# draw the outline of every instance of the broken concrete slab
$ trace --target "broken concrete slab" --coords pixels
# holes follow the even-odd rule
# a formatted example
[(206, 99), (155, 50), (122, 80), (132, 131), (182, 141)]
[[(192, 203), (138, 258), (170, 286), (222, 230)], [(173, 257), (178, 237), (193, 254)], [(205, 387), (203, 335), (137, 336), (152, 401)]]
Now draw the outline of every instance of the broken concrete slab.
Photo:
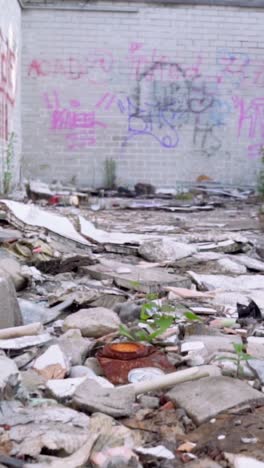
[(106, 379), (106, 378), (98, 376), (94, 371), (85, 366), (73, 366), (71, 369), (70, 376), (71, 378), (88, 377), (93, 380), (97, 382), (103, 387), (109, 388), (113, 388), (115, 386), (110, 382)]
[[(104, 231), (95, 227), (93, 223), (87, 220), (81, 216), (79, 216), (80, 230), (81, 234), (90, 241), (95, 242), (101, 244), (134, 244), (138, 245), (142, 243), (147, 237), (144, 235), (130, 233), (110, 232)], [(148, 234), (148, 238), (151, 238), (154, 236)]]
[(22, 236), (21, 232), (19, 230), (11, 229), (6, 229), (8, 228), (2, 229), (4, 228), (0, 227), (0, 243), (11, 242), (12, 242), (18, 239)]
[(208, 357), (215, 353), (220, 352), (234, 352), (234, 348), (233, 343), (237, 344), (241, 344), (241, 339), (239, 336), (231, 335), (221, 335), (217, 336), (203, 335), (192, 335), (186, 339), (181, 345), (193, 343), (203, 343), (204, 346), (207, 352)]
[(1, 339), (0, 342), (0, 349), (9, 350), (18, 350), (35, 346), (41, 346), (46, 343), (52, 340), (51, 334), (47, 333), (42, 333), (44, 334), (22, 337), (10, 339)]
[(23, 386), (31, 397), (32, 393), (34, 396), (38, 395), (42, 396), (41, 391), (45, 389), (45, 383), (46, 383), (45, 379), (38, 374), (32, 369), (28, 369), (25, 371), (21, 371), (21, 381)]
[(8, 399), (16, 394), (17, 388), (20, 381), (20, 375), (19, 371), (15, 362), (4, 355), (0, 355), (0, 401), (6, 398)]
[(74, 298), (69, 297), (65, 301), (61, 302), (55, 306), (50, 308), (46, 307), (41, 304), (32, 302), (21, 298), (18, 300), (22, 315), (24, 324), (29, 324), (38, 321), (44, 324), (44, 325), (56, 320), (62, 313), (66, 309), (74, 302)]
[(239, 264), (229, 258), (222, 258), (218, 260), (217, 259), (217, 264), (223, 272), (234, 274), (240, 274), (238, 275), (244, 274), (247, 272), (247, 268), (242, 264)]
[(86, 441), (89, 433), (87, 428), (82, 428), (76, 424), (63, 424), (53, 420), (43, 423), (35, 423), (13, 426), (9, 432), (11, 441), (15, 442), (14, 454), (20, 457), (24, 457), (29, 456), (33, 458), (37, 457), (43, 450), (62, 451), (65, 453), (70, 454), (79, 449)]
[[(163, 269), (158, 267), (142, 268), (139, 266), (113, 261), (102, 259), (99, 264), (92, 266), (85, 267), (85, 270), (94, 278), (99, 280), (108, 279), (114, 280), (117, 285), (126, 289), (141, 291), (146, 293), (157, 292), (166, 286), (191, 287), (191, 281), (186, 277), (169, 273)], [(119, 268), (127, 267), (130, 269), (130, 273), (118, 273)]]
[(225, 458), (229, 461), (227, 462), (231, 463), (234, 468), (264, 468), (264, 462), (258, 460), (252, 457), (238, 454), (225, 453)]
[(20, 264), (15, 258), (11, 257), (11, 254), (6, 253), (3, 257), (1, 251), (0, 260), (0, 270), (4, 271), (10, 278), (12, 281), (15, 287), (16, 291), (19, 291), (25, 287), (27, 283), (27, 280), (23, 274), (21, 270), (21, 266)]
[(189, 416), (193, 419), (195, 423), (200, 424), (214, 417), (218, 414), (236, 406), (247, 403), (259, 403), (264, 404), (264, 394), (252, 388), (246, 383), (237, 379), (221, 376), (213, 378), (204, 378), (200, 380), (192, 382), (192, 386), (187, 383), (179, 384), (169, 391), (166, 395), (179, 406), (185, 409)]
[(264, 385), (264, 358), (263, 360), (259, 359), (249, 359), (247, 362), (247, 364), (257, 377), (262, 385)]
[(145, 242), (139, 247), (139, 253), (142, 257), (151, 262), (155, 262), (168, 263), (172, 264), (181, 259), (192, 255), (198, 252), (195, 246), (178, 242), (168, 239), (160, 239), (162, 240), (157, 240)]
[(97, 307), (99, 308), (82, 309), (77, 312), (70, 315), (65, 319), (63, 327), (64, 331), (75, 328), (79, 329), (84, 337), (100, 337), (112, 332), (117, 331), (121, 322), (117, 314), (113, 311), (102, 307)]
[(205, 242), (206, 243), (201, 243), (197, 245), (198, 249), (202, 252), (207, 251), (219, 252), (228, 253), (247, 252), (250, 248), (250, 246), (247, 239), (241, 237), (241, 239), (240, 240), (230, 239), (225, 240), (211, 243)]
[(133, 388), (129, 387), (123, 389), (118, 393), (115, 388), (108, 388), (102, 387), (95, 381), (87, 378), (77, 389), (72, 398), (72, 406), (75, 408), (88, 413), (101, 412), (114, 417), (119, 417), (131, 415), (133, 411), (133, 404), (135, 400), (135, 394)]
[(71, 329), (67, 331), (62, 335), (60, 337), (57, 341), (62, 351), (66, 355), (72, 366), (81, 365), (86, 357), (89, 351), (93, 347), (92, 341), (86, 338), (83, 338), (80, 330), (76, 328), (77, 329)]
[(13, 223), (17, 225), (22, 223), (26, 227), (31, 229), (42, 228), (46, 229), (72, 241), (85, 245), (91, 245), (88, 241), (78, 233), (71, 222), (67, 218), (40, 208), (32, 204), (26, 204), (9, 200), (0, 200), (1, 205), (7, 212), (7, 217), (11, 224)]
[(0, 275), (0, 301), (1, 305), (0, 316), (0, 329), (13, 327), (16, 326), (23, 325), (23, 321), (17, 299), (16, 294), (15, 288), (9, 276), (1, 270)]
[(191, 271), (188, 272), (188, 273), (195, 283), (201, 288), (205, 290), (211, 290), (218, 289), (224, 291), (248, 291), (255, 290), (264, 289), (264, 275), (241, 275), (237, 277), (234, 277), (226, 275), (217, 275), (197, 274)]
[(249, 270), (255, 271), (264, 272), (264, 262), (261, 261), (257, 259), (250, 257), (247, 255), (237, 255), (233, 260), (243, 265)]
[(65, 407), (50, 399), (44, 399), (38, 400), (32, 401), (31, 404), (26, 405), (16, 400), (1, 402), (0, 423), (1, 426), (9, 424), (11, 427), (15, 426), (26, 425), (32, 423), (40, 424), (43, 423), (55, 423), (57, 422), (62, 424), (71, 423), (72, 427), (78, 427), (87, 429), (89, 425), (89, 418), (86, 414), (79, 412), (67, 407)]

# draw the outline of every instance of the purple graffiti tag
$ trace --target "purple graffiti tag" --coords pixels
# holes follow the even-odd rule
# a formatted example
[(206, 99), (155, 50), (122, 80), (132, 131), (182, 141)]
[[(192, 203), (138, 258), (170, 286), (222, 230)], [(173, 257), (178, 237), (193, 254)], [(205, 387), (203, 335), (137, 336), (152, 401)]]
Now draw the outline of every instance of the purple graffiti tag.
[[(149, 136), (155, 139), (159, 144), (165, 148), (173, 148), (177, 147), (179, 140), (177, 129), (175, 129), (175, 123), (173, 123), (173, 117), (167, 113), (167, 109), (163, 109), (154, 104), (145, 103), (145, 109), (139, 108), (132, 102), (131, 98), (127, 98), (128, 128), (128, 134), (122, 146), (126, 145), (128, 141), (136, 137), (143, 136)], [(120, 108), (120, 101), (119, 104), (119, 109)], [(122, 109), (125, 109), (124, 105)]]

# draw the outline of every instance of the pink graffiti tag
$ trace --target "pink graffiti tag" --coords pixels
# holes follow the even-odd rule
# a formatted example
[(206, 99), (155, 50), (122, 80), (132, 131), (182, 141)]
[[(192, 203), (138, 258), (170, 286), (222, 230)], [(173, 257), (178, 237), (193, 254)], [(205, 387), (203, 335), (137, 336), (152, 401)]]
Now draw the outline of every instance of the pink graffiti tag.
[(235, 97), (233, 98), (234, 106), (239, 110), (238, 129), (238, 137), (240, 137), (243, 129), (248, 122), (247, 134), (248, 138), (254, 138), (259, 136), (264, 138), (264, 98), (258, 98), (252, 99), (249, 105), (247, 107), (244, 98)]
[(116, 96), (109, 93), (105, 93), (96, 104), (95, 107), (98, 108), (102, 107), (102, 105), (105, 110), (109, 110), (116, 99)]
[(45, 93), (44, 98), (47, 108), (52, 109), (51, 120), (51, 131), (57, 131), (70, 130), (71, 132), (65, 135), (67, 143), (68, 149), (73, 150), (83, 149), (96, 144), (96, 137), (95, 128), (97, 127), (106, 128), (106, 124), (100, 121), (96, 120), (95, 112), (79, 112), (78, 109), (82, 106), (79, 100), (70, 100), (70, 108), (61, 108), (59, 101), (58, 95), (55, 91), (52, 96), (54, 100), (55, 106), (52, 104), (52, 100), (50, 96)]
[(130, 52), (133, 53), (135, 52), (144, 46), (144, 44), (142, 43), (136, 42), (132, 42), (130, 45)]

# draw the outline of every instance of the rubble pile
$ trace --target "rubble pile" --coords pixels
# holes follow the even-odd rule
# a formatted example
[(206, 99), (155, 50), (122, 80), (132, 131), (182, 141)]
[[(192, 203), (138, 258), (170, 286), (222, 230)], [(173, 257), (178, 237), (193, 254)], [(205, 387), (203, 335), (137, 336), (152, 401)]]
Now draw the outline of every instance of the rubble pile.
[(83, 467), (188, 467), (215, 468), (219, 467), (264, 468), (263, 442), (264, 398), (264, 250), (256, 198), (251, 193), (200, 184), (183, 197), (139, 183), (134, 192), (119, 189), (115, 192), (95, 193), (61, 188), (57, 190), (35, 183), (27, 187), (28, 198), (0, 200), (0, 467), (72, 468)]

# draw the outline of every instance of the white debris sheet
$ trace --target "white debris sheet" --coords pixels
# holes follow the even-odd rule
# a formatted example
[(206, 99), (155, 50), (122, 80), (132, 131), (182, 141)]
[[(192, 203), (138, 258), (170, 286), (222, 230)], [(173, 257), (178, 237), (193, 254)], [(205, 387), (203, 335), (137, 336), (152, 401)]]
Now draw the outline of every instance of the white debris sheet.
[(9, 200), (0, 200), (0, 203), (7, 208), (8, 219), (11, 223), (14, 217), (19, 221), (26, 225), (32, 226), (40, 228), (44, 228), (70, 240), (86, 245), (91, 245), (88, 241), (78, 233), (71, 222), (65, 217), (51, 212), (46, 209), (44, 210), (32, 204), (26, 204)]
[[(80, 231), (82, 235), (92, 241), (97, 243), (114, 244), (133, 244), (140, 245), (149, 238), (150, 239), (154, 237), (150, 235), (147, 236), (138, 234), (131, 233), (109, 232), (96, 228), (93, 223), (87, 220), (81, 216), (79, 216)], [(161, 236), (156, 236), (157, 239)]]

